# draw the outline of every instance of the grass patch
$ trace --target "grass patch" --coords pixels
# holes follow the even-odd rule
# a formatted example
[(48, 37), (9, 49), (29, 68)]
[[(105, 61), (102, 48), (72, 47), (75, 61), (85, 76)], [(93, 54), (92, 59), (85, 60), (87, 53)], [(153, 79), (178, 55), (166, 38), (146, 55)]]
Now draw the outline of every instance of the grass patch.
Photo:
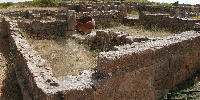
[(52, 40), (37, 40), (29, 39), (30, 44), (32, 44), (42, 57), (43, 58), (47, 60), (48, 64), (52, 67), (53, 71), (53, 75), (56, 77), (65, 76), (70, 74), (73, 75), (77, 75), (80, 71), (87, 70), (94, 67), (96, 65), (96, 61), (97, 53), (94, 51), (91, 52), (88, 47), (82, 44), (75, 42), (75, 40), (69, 39), (63, 37), (59, 37), (59, 38)]
[(168, 7), (172, 7), (172, 4), (168, 3), (164, 3), (156, 2), (148, 2), (153, 6), (161, 6)]
[(144, 3), (149, 3), (149, 1), (147, 0), (124, 0), (127, 2), (131, 2)]
[(130, 17), (139, 18), (139, 12), (133, 10), (133, 12), (132, 10), (130, 14), (127, 14), (127, 17)]
[(61, 1), (62, 0), (34, 0), (32, 1), (28, 1), (15, 3), (11, 2), (4, 3), (0, 3), (0, 7), (1, 9), (5, 9), (9, 7), (14, 5), (14, 8), (18, 8), (19, 6), (19, 8), (28, 7), (51, 7), (56, 6), (57, 3)]
[(181, 84), (177, 86), (174, 90), (172, 90), (165, 96), (160, 100), (199, 100), (200, 98), (200, 74), (199, 72), (197, 73), (191, 78), (187, 80)]
[(200, 19), (200, 16), (194, 16), (196, 17), (192, 17), (192, 19)]
[(56, 5), (56, 1), (54, 0), (34, 0), (32, 1), (28, 1), (17, 3), (20, 4), (18, 5), (22, 7), (29, 6), (37, 6), (44, 7), (55, 6)]
[(125, 0), (126, 2), (130, 2), (143, 3), (147, 3), (154, 6), (163, 6), (172, 7), (172, 4), (168, 3), (164, 3), (156, 2), (151, 2), (147, 0)]
[(119, 25), (111, 28), (108, 28), (114, 31), (119, 31), (124, 32), (131, 35), (138, 35), (150, 37), (162, 37), (171, 36), (175, 34), (175, 33), (167, 31), (168, 30), (161, 29), (157, 29), (155, 28), (151, 30), (148, 30), (141, 26), (134, 26), (130, 27), (130, 26)]

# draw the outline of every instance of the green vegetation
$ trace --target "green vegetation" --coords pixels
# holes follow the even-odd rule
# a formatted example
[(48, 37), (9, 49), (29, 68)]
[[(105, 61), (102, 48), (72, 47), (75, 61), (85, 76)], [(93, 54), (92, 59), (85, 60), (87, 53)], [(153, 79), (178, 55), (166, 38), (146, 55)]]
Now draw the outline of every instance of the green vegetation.
[(147, 3), (154, 6), (166, 6), (171, 7), (172, 5), (173, 4), (166, 3), (152, 2), (151, 2), (147, 0), (124, 0), (127, 2), (132, 2), (143, 3)]
[(155, 6), (159, 6), (172, 7), (172, 4), (166, 3), (154, 2), (150, 2), (151, 5)]
[(133, 11), (135, 10), (131, 11), (131, 14), (134, 15), (139, 15), (138, 11)]
[(127, 2), (131, 2), (144, 3), (149, 3), (149, 1), (147, 0), (124, 0)]
[(192, 17), (192, 19), (200, 19), (200, 16), (194, 16), (196, 17)]
[(30, 6), (39, 6), (44, 7), (51, 6), (55, 6), (57, 1), (55, 0), (34, 0), (32, 1), (27, 1), (18, 3), (21, 7)]
[(54, 0), (33, 0), (34, 3), (44, 6), (55, 6), (56, 5), (56, 1)]
[(13, 5), (16, 5), (20, 7), (34, 6), (39, 7), (37, 6), (42, 7), (49, 7), (54, 6), (59, 2), (62, 0), (34, 0), (32, 1), (28, 1), (16, 3), (10, 2), (4, 3), (0, 3), (0, 8), (2, 9), (3, 8), (7, 8)]
[[(5, 3), (0, 3), (0, 9), (4, 8), (8, 8), (9, 6), (16, 5), (20, 7), (49, 7), (56, 6), (57, 3), (64, 1), (70, 1), (68, 0), (35, 0), (31, 1), (28, 1), (16, 3), (9, 2)], [(165, 3), (151, 2), (147, 0), (125, 0), (125, 2), (132, 2), (143, 3), (147, 3), (154, 6), (172, 6), (172, 4)], [(84, 0), (77, 0), (80, 1), (86, 1)], [(105, 0), (108, 1), (114, 1), (112, 0)], [(92, 0), (88, 0), (90, 1)]]
[(6, 2), (8, 3), (0, 3), (0, 8), (7, 8), (12, 5), (14, 5), (14, 3), (10, 2)]

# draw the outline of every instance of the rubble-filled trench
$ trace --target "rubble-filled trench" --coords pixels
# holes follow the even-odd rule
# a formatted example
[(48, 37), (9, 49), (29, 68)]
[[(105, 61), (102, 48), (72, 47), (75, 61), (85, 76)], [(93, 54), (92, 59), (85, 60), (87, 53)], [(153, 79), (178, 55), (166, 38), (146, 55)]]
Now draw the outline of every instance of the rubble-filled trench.
[[(128, 34), (123, 32), (108, 30), (99, 30), (83, 36), (75, 32), (75, 14), (77, 13), (72, 10), (64, 11), (44, 11), (34, 10), (27, 12), (18, 12), (8, 13), (3, 16), (1, 24), (4, 30), (5, 35), (4, 35), (8, 42), (11, 56), (13, 65), (17, 83), (18, 83), (24, 100), (142, 100), (157, 100), (167, 94), (170, 90), (190, 77), (199, 70), (200, 58), (199, 46), (200, 38), (199, 28), (194, 25), (200, 20), (188, 20), (173, 18), (164, 14), (145, 14), (139, 17), (136, 21), (137, 22), (147, 28), (151, 28), (155, 25), (162, 28), (165, 27), (173, 30), (173, 26), (179, 25), (175, 28), (179, 28), (181, 27), (178, 23), (184, 24), (184, 32), (172, 35), (173, 34), (167, 35), (161, 38), (154, 37), (136, 36), (133, 34)], [(63, 72), (68, 72), (61, 75), (55, 75), (52, 66), (49, 62), (53, 59), (50, 58), (56, 58), (56, 60), (62, 60), (53, 62), (59, 71)], [(84, 59), (84, 61), (92, 61), (97, 63), (87, 64), (85, 65), (82, 63), (75, 65), (75, 67), (79, 67), (78, 70), (72, 68), (74, 66), (70, 66), (70, 62), (75, 61), (79, 62)], [(125, 12), (117, 12), (116, 15), (119, 20), (124, 22), (135, 21), (122, 16)], [(67, 56), (67, 49), (71, 51), (75, 50), (74, 54), (81, 55), (74, 58), (60, 59)], [(109, 11), (94, 17), (108, 20), (112, 17), (103, 17), (104, 15), (109, 16)], [(106, 21), (98, 22), (97, 23), (103, 26)], [(62, 76), (62, 81), (57, 77), (54, 76)], [(159, 22), (166, 23), (165, 25), (159, 23)], [(8, 64), (4, 63), (0, 63), (7, 66)], [(149, 22), (147, 21), (150, 19), (154, 19)], [(114, 12), (110, 12), (112, 16)], [(82, 49), (86, 53), (81, 52)], [(66, 71), (68, 67), (70, 71)], [(86, 45), (90, 48), (85, 48)], [(94, 58), (91, 60), (90, 56)], [(51, 49), (52, 46), (55, 49)], [(59, 66), (65, 66), (62, 68)], [(79, 12), (77, 15), (82, 13)], [(169, 24), (176, 23), (173, 25)], [(123, 7), (119, 9), (124, 9)], [(57, 52), (56, 54), (52, 52)]]

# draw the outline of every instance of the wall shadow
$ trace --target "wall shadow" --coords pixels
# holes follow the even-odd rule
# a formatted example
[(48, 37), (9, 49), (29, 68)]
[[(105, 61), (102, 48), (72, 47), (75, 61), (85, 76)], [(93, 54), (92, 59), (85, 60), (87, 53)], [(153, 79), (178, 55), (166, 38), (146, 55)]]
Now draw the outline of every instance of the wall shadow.
[(5, 34), (2, 33), (6, 33), (1, 30), (2, 29), (4, 29), (1, 26), (3, 25), (0, 25), (0, 49), (0, 53), (2, 53), (6, 59), (7, 63), (6, 62), (5, 78), (2, 83), (2, 87), (0, 87), (2, 94), (0, 98), (0, 100), (23, 100), (23, 98), (21, 92), (21, 91), (17, 82), (17, 80), (15, 72), (14, 65), (11, 58), (12, 58), (10, 53), (9, 46), (8, 36)]

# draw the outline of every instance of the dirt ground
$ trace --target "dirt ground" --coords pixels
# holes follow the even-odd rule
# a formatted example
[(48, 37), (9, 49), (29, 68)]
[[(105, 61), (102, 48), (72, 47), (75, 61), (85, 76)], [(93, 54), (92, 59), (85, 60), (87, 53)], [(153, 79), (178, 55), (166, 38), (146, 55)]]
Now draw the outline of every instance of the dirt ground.
[(141, 26), (125, 26), (121, 24), (118, 25), (114, 27), (108, 29), (115, 31), (119, 31), (132, 35), (137, 35), (149, 37), (155, 38), (156, 37), (164, 37), (171, 36), (177, 33), (166, 31), (167, 30), (158, 29), (154, 28), (156, 29), (148, 30), (146, 29)]
[(57, 77), (69, 75), (77, 75), (80, 71), (87, 70), (94, 67), (96, 64), (96, 56), (97, 56), (96, 52), (89, 50), (89, 49), (86, 45), (75, 42), (75, 40), (66, 38), (64, 37), (58, 37), (57, 39), (45, 40), (47, 39), (41, 40), (28, 39), (29, 43), (34, 46), (34, 49), (39, 52), (43, 59), (47, 60), (48, 63), (51, 68), (52, 66), (53, 74), (56, 78)]

